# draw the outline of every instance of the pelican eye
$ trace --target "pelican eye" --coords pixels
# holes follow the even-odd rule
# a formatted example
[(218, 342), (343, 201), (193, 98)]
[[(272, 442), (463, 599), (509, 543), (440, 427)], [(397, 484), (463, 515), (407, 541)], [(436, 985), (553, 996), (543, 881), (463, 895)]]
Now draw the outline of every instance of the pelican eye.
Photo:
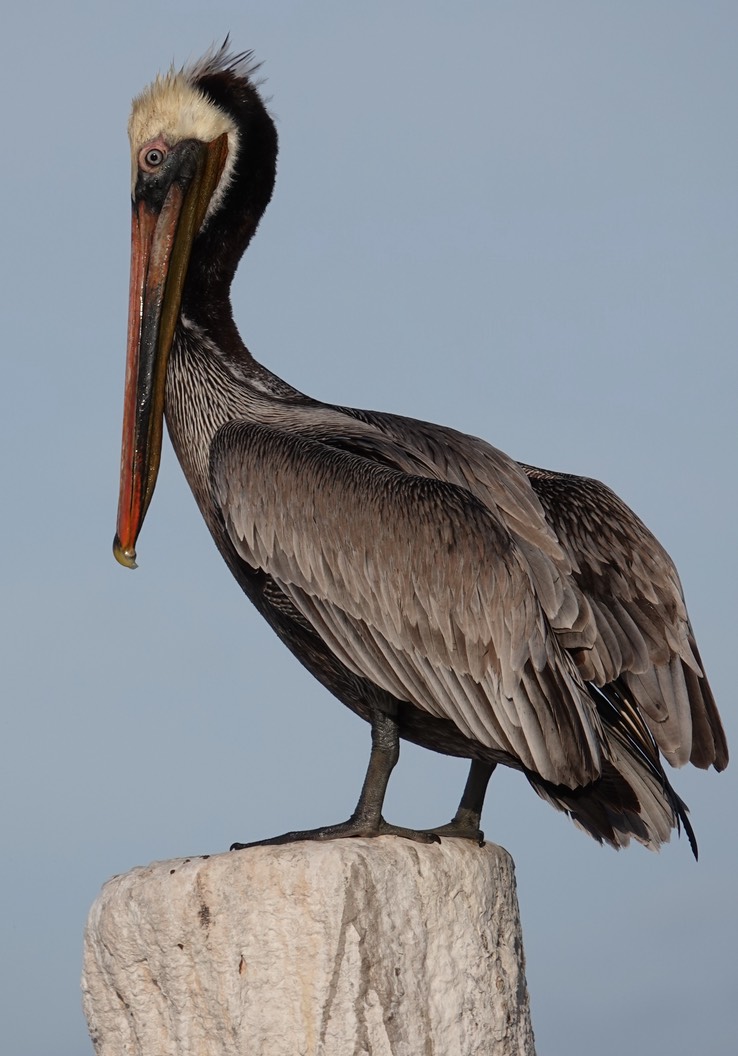
[(142, 152), (141, 158), (142, 166), (150, 171), (156, 169), (161, 166), (167, 153), (161, 148), (157, 147), (152, 147)]

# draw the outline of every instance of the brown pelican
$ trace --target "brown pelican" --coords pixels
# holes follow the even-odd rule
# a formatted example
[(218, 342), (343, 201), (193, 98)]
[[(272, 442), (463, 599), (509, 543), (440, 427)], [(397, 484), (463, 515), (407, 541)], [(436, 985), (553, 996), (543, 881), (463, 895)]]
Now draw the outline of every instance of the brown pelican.
[[(620, 848), (632, 838), (656, 849), (682, 824), (695, 845), (685, 806), (669, 784), (661, 761), (722, 769), (728, 758), (725, 737), (693, 636), (674, 564), (641, 520), (598, 481), (523, 466), (483, 441), (448, 428), (393, 415), (328, 405), (302, 394), (255, 361), (234, 326), (229, 295), (232, 277), (272, 195), (277, 153), (276, 130), (256, 89), (251, 54), (232, 55), (226, 44), (186, 68), (161, 76), (134, 101), (129, 126), (132, 155), (132, 261), (121, 480), (115, 555), (122, 564), (135, 568), (135, 544), (157, 481), (164, 415), (174, 449), (217, 546), (241, 587), (283, 642), (324, 686), (371, 725), (373, 749), (357, 808), (347, 822), (266, 842), (391, 833), (425, 841), (452, 834), (481, 840), (480, 816), (488, 779), (498, 763), (520, 770), (538, 793), (599, 840)], [(386, 786), (399, 754), (399, 738), (472, 761), (469, 777), (455, 819), (430, 833), (398, 828), (381, 817)]]

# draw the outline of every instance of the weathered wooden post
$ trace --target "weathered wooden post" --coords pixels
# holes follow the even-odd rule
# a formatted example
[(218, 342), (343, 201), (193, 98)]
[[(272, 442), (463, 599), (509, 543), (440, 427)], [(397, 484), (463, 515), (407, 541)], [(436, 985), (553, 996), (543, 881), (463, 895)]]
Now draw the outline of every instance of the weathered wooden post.
[(97, 1056), (427, 1056), (534, 1056), (513, 865), (508, 853), (491, 843), (483, 847), (450, 838), (431, 846), (388, 837), (258, 848), (210, 857), (154, 863), (108, 881), (92, 908), (86, 930), (83, 984), (85, 1012)]

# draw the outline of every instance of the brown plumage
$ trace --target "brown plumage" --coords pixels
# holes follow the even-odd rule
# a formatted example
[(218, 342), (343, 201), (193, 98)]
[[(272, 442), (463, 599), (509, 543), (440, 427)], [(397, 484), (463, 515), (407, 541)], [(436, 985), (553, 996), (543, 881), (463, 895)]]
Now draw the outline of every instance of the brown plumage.
[[(420, 840), (440, 833), (480, 837), (479, 820), (488, 777), (498, 762), (522, 771), (537, 792), (599, 839), (621, 847), (632, 837), (655, 849), (682, 823), (692, 837), (684, 805), (670, 786), (660, 760), (723, 769), (728, 759), (724, 735), (692, 634), (676, 570), (665, 551), (637, 517), (602, 483), (521, 465), (483, 441), (443, 427), (396, 416), (325, 405), (298, 392), (257, 363), (242, 343), (233, 323), (228, 295), (232, 276), (272, 192), (277, 135), (253, 84), (253, 64), (223, 48), (188, 69), (160, 79), (134, 103), (132, 122), (134, 234), (127, 408), (116, 557), (133, 565), (135, 541), (153, 491), (158, 465), (162, 409), (179, 460), (217, 545), (243, 589), (287, 646), (330, 691), (373, 726), (372, 758), (359, 805), (348, 823), (277, 839), (397, 832)], [(397, 756), (398, 737), (473, 761), (470, 778), (455, 821), (429, 834), (395, 829), (380, 817), (384, 790)]]

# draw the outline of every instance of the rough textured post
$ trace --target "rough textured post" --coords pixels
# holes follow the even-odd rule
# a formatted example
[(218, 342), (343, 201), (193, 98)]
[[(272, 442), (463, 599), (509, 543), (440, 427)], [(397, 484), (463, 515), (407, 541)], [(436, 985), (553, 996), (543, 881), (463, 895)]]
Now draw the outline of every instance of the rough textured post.
[(506, 851), (490, 843), (481, 849), (465, 841), (445, 839), (440, 845), (420, 845), (392, 837), (254, 849), (211, 857), (154, 863), (108, 881), (91, 910), (86, 931), (83, 987), (85, 1011), (97, 1056), (470, 1056), (534, 1056), (513, 865)]

